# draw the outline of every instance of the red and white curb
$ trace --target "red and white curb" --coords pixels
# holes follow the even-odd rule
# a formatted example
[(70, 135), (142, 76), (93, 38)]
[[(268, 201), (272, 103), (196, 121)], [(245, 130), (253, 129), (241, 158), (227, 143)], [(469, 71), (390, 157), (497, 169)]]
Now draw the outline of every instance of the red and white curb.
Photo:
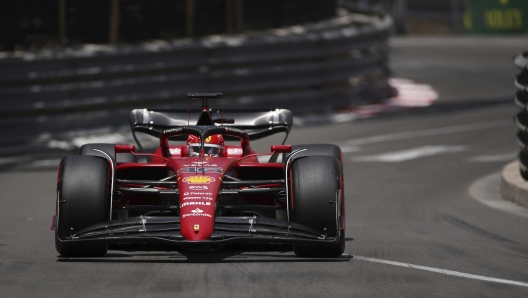
[(431, 86), (426, 84), (418, 83), (408, 79), (398, 78), (389, 79), (389, 84), (397, 90), (398, 94), (397, 96), (389, 99), (382, 103), (354, 108), (345, 111), (341, 111), (332, 115), (331, 122), (345, 122), (357, 119), (368, 118), (376, 115), (394, 110), (399, 110), (409, 108), (415, 108), (426, 107), (434, 103), (438, 98), (438, 92)]
[(390, 99), (385, 105), (400, 107), (423, 107), (428, 106), (435, 102), (438, 98), (438, 94), (436, 90), (431, 86), (426, 84), (417, 83), (413, 81), (408, 79), (397, 78), (393, 78), (388, 81), (390, 85), (398, 90), (398, 96)]
[(430, 85), (418, 83), (408, 79), (396, 78), (389, 79), (389, 84), (397, 90), (398, 95), (381, 103), (363, 106), (340, 111), (330, 115), (307, 116), (303, 117), (295, 117), (294, 124), (302, 126), (306, 124), (330, 122), (336, 123), (353, 121), (359, 119), (369, 118), (379, 114), (397, 110), (426, 107), (432, 105), (438, 98), (438, 92)]

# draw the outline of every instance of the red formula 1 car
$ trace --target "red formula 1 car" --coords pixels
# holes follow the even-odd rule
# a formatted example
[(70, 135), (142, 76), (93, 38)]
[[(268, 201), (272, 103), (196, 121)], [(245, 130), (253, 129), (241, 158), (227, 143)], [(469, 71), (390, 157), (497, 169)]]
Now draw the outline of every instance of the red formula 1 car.
[[(52, 228), (55, 232), (56, 249), (62, 256), (82, 256), (105, 255), (109, 243), (166, 243), (185, 248), (221, 247), (231, 243), (268, 243), (293, 244), (296, 255), (306, 257), (337, 257), (344, 252), (345, 244), (344, 193), (342, 173), (342, 155), (339, 146), (327, 144), (297, 145), (272, 145), (270, 153), (256, 154), (250, 146), (249, 141), (281, 132), (288, 134), (292, 126), (292, 113), (288, 110), (215, 111), (208, 107), (208, 99), (222, 97), (222, 93), (193, 93), (187, 97), (202, 99), (202, 109), (197, 114), (189, 111), (136, 109), (130, 112), (130, 125), (139, 150), (134, 145), (88, 144), (81, 147), (79, 154), (65, 157), (59, 165), (57, 190), (56, 213), (53, 218)], [(159, 148), (152, 154), (145, 152), (136, 135), (138, 132), (159, 138)], [(223, 141), (241, 141), (236, 145), (226, 145)]]

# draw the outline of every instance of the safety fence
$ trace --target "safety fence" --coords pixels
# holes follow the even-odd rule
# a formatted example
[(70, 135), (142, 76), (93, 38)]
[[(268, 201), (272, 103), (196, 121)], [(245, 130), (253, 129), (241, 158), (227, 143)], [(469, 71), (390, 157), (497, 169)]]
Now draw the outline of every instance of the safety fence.
[(517, 136), (518, 143), (521, 149), (519, 155), (521, 177), (528, 181), (528, 51), (525, 52), (514, 57), (514, 63), (521, 71), (521, 73), (515, 77), (514, 82), (518, 90), (515, 95), (514, 98), (516, 104), (520, 110), (515, 117), (515, 121), (519, 129)]
[(352, 13), (341, 11), (339, 17), (303, 26), (295, 26), (250, 34), (213, 36), (196, 39), (151, 42), (143, 44), (114, 46), (102, 45), (90, 45), (53, 51), (3, 53), (0, 60), (0, 167), (22, 160), (57, 156), (76, 149), (71, 146), (61, 146), (63, 141), (75, 137), (126, 130), (129, 110), (137, 108), (191, 108), (197, 106), (186, 99), (186, 92), (224, 92), (224, 99), (210, 103), (215, 108), (285, 108), (297, 113), (327, 113), (339, 108), (375, 103), (393, 96), (395, 91), (388, 83), (389, 71), (387, 67), (388, 38), (391, 25), (391, 17)]

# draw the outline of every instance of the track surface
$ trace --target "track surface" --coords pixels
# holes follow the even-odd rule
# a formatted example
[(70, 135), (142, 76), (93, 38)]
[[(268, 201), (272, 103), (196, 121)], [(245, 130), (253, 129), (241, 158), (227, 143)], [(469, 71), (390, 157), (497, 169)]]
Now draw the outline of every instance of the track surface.
[(296, 129), (291, 136), (290, 143), (334, 142), (341, 145), (345, 152), (347, 228), (347, 255), (333, 260), (296, 258), (291, 251), (245, 250), (230, 250), (214, 253), (189, 253), (142, 251), (111, 251), (107, 257), (96, 259), (64, 259), (58, 257), (53, 244), (53, 233), (49, 229), (54, 208), (56, 175), (54, 171), (28, 172), (9, 172), (0, 174), (1, 197), (0, 222), (0, 297), (86, 296), (165, 297), (172, 294), (181, 297), (272, 297), (417, 296), (502, 296), (528, 296), (528, 219), (488, 207), (471, 198), (467, 191), (473, 181), (499, 171), (510, 160), (515, 159), (515, 126), (511, 120), (515, 110), (511, 97), (514, 92), (512, 80), (517, 71), (512, 65), (511, 57), (523, 49), (523, 37), (514, 40), (478, 39), (468, 42), (463, 39), (393, 39), (392, 63), (395, 76), (433, 85), (441, 96), (432, 107), (396, 113), (358, 122)]

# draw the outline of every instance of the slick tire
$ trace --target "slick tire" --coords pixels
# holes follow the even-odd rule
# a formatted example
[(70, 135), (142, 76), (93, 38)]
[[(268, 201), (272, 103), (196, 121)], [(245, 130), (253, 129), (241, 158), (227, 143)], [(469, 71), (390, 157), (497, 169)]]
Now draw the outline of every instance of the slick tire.
[[(114, 160), (116, 156), (115, 151), (115, 144), (99, 143), (92, 143), (90, 144), (86, 144), (82, 146), (79, 150), (79, 155), (84, 155), (97, 156), (107, 158), (103, 153), (93, 150), (94, 149), (98, 149), (103, 151), (107, 153)], [(133, 154), (129, 153), (118, 153), (115, 162), (120, 163), (132, 162), (136, 162), (136, 158)]]
[(336, 145), (330, 144), (306, 144), (302, 145), (292, 145), (292, 151), (299, 149), (308, 149), (298, 153), (294, 155), (294, 159), (306, 156), (322, 155), (331, 156), (335, 158), (342, 164), (342, 155), (340, 147)]
[[(297, 153), (293, 156), (293, 160), (304, 156), (323, 155), (332, 156), (336, 158), (342, 165), (342, 155), (340, 147), (336, 145), (330, 144), (304, 144), (300, 145), (292, 145), (292, 152), (299, 149), (307, 149), (307, 150)], [(289, 155), (287, 154), (281, 154), (280, 158), (275, 155), (271, 157), (270, 162), (284, 162), (288, 159)]]
[(309, 156), (297, 159), (293, 163), (292, 168), (292, 191), (291, 195), (292, 203), (292, 221), (309, 227), (328, 237), (333, 237), (340, 236), (337, 243), (321, 245), (298, 244), (294, 245), (294, 251), (297, 256), (304, 257), (338, 257), (344, 252), (345, 246), (345, 242), (344, 231), (339, 231), (338, 221), (341, 199), (340, 191), (341, 185), (341, 166), (339, 161), (333, 156), (318, 155), (316, 156)]
[(57, 251), (60, 255), (68, 257), (73, 256), (102, 256), (106, 254), (107, 250), (107, 244), (73, 244), (62, 242), (73, 235), (85, 228), (92, 225), (103, 222), (108, 220), (108, 212), (110, 200), (110, 167), (107, 160), (99, 157), (93, 156), (72, 155), (64, 158), (61, 162), (59, 168), (57, 191), (57, 225), (55, 233), (55, 243)]

